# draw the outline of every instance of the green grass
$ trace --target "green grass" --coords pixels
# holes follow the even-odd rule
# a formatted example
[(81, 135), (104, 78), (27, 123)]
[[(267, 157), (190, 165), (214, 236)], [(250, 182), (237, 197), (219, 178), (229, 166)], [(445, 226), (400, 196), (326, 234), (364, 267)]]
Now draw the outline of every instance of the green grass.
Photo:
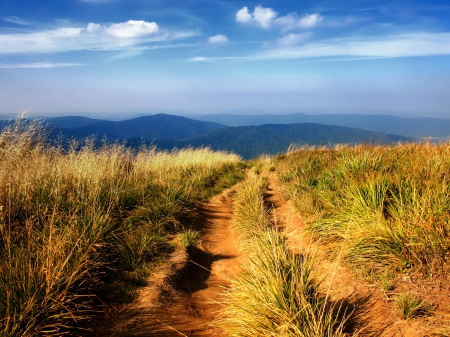
[(400, 293), (395, 299), (395, 305), (397, 310), (399, 314), (402, 319), (408, 319), (420, 316), (426, 315), (430, 310), (430, 305), (426, 302), (422, 300), (411, 292), (407, 292), (405, 293)]
[(196, 230), (190, 229), (185, 229), (187, 230), (183, 230), (180, 234), (180, 243), (182, 247), (186, 248), (190, 246), (197, 246), (200, 242), (200, 238), (201, 232)]

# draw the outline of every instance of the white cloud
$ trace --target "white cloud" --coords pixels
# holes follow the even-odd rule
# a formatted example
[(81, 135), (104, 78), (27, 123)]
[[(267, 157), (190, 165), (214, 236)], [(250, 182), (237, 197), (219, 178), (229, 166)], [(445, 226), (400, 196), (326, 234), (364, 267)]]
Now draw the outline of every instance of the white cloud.
[(299, 17), (296, 13), (290, 13), (290, 14), (275, 19), (274, 24), (280, 28), (282, 32), (285, 32), (296, 29), (310, 29), (319, 24), (323, 20), (323, 16), (317, 13), (304, 15), (303, 17)]
[(264, 8), (260, 6), (256, 6), (253, 13), (253, 20), (254, 20), (260, 24), (262, 28), (269, 29), (272, 25), (273, 19), (275, 19), (277, 15), (277, 13), (271, 8)]
[(222, 34), (217, 34), (219, 35), (212, 36), (208, 38), (208, 43), (213, 44), (223, 44), (228, 42), (228, 40), (227, 36)]
[(158, 25), (154, 22), (147, 22), (140, 20), (138, 21), (134, 20), (130, 20), (123, 23), (111, 24), (109, 27), (94, 23), (89, 23), (85, 29), (85, 33), (96, 35), (104, 35), (122, 39), (136, 38), (157, 33), (159, 29)]
[(278, 45), (283, 46), (292, 46), (297, 45), (306, 41), (311, 38), (314, 34), (310, 32), (305, 32), (307, 33), (301, 33), (297, 34), (291, 33), (284, 36), (278, 39), (277, 40)]
[(165, 30), (161, 30), (155, 22), (148, 22), (142, 21), (130, 20), (122, 23), (116, 23), (109, 25), (103, 25), (96, 23), (90, 23), (84, 27), (77, 27), (68, 25), (47, 30), (34, 32), (6, 34), (0, 34), (0, 54), (15, 53), (50, 53), (83, 50), (124, 50), (150, 42), (185, 39), (198, 34), (192, 31), (170, 32)]
[(313, 27), (320, 23), (323, 19), (323, 18), (324, 17), (317, 13), (313, 13), (315, 14), (309, 14), (304, 16), (297, 21), (297, 23), (298, 27), (306, 29), (312, 28)]
[(236, 14), (236, 22), (243, 23), (254, 23), (261, 26), (263, 28), (267, 29), (271, 27), (274, 18), (276, 18), (277, 14), (272, 8), (265, 8), (261, 6), (255, 6), (253, 13), (249, 13), (248, 7), (245, 6), (239, 10)]
[(270, 7), (266, 8), (259, 6), (255, 6), (253, 13), (249, 13), (248, 7), (245, 6), (236, 13), (236, 22), (243, 23), (252, 23), (267, 29), (271, 28), (272, 26), (276, 26), (284, 32), (300, 28), (301, 29), (311, 29), (323, 20), (323, 16), (318, 13), (304, 15), (303, 17), (299, 17), (297, 13), (291, 13), (284, 16), (278, 17), (278, 13)]
[(192, 62), (207, 62), (214, 59), (206, 57), (198, 56), (198, 57), (194, 57), (187, 60), (187, 61)]
[(236, 13), (236, 22), (244, 23), (249, 22), (252, 20), (252, 15), (250, 14), (247, 6), (245, 6)]
[(0, 64), (0, 69), (32, 69), (30, 68), (45, 69), (53, 68), (66, 67), (81, 66), (84, 64), (76, 63), (61, 63), (41, 62), (36, 62), (38, 63), (15, 64)]

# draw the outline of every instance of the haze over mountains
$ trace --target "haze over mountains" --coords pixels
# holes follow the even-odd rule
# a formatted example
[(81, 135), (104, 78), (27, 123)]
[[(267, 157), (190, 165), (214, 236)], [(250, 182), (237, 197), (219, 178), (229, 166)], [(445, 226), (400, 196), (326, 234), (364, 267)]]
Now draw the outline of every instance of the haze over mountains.
[[(401, 141), (410, 141), (411, 138), (354, 128), (313, 123), (299, 123), (281, 124), (279, 120), (274, 124), (272, 116), (251, 116), (257, 118), (253, 121), (256, 123), (258, 118), (273, 123), (269, 124), (231, 127), (217, 122), (195, 120), (184, 117), (164, 114), (159, 114), (120, 121), (111, 121), (72, 116), (51, 118), (44, 120), (52, 129), (50, 136), (54, 138), (58, 137), (83, 139), (94, 134), (99, 141), (105, 138), (110, 141), (121, 140), (126, 140), (128, 145), (135, 147), (140, 146), (143, 142), (157, 146), (157, 148), (170, 150), (174, 148), (195, 147), (209, 147), (215, 150), (224, 150), (234, 152), (248, 159), (264, 154), (275, 154), (286, 151), (291, 144), (301, 145), (305, 144), (314, 145), (330, 145), (340, 143), (348, 144), (367, 143), (391, 143)], [(243, 121), (247, 118), (247, 123), (252, 123), (250, 116), (241, 116)]]

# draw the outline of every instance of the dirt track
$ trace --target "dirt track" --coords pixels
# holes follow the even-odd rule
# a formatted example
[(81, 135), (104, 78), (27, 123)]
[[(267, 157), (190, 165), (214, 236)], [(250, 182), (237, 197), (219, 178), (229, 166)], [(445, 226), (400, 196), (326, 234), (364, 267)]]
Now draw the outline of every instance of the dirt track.
[(190, 248), (187, 253), (182, 251), (174, 253), (171, 257), (170, 263), (159, 270), (151, 277), (149, 285), (140, 292), (138, 303), (119, 316), (113, 328), (106, 335), (112, 337), (143, 336), (223, 336), (222, 332), (209, 324), (217, 318), (218, 313), (222, 308), (222, 294), (228, 285), (227, 278), (233, 277), (239, 266), (238, 258), (240, 253), (236, 248), (236, 242), (229, 230), (232, 213), (231, 205), (232, 201), (231, 194), (233, 189), (228, 189), (201, 206), (200, 213), (202, 232), (200, 247)]
[[(223, 307), (223, 293), (229, 285), (228, 279), (240, 271), (240, 253), (237, 248), (237, 239), (229, 232), (232, 214), (232, 189), (228, 189), (201, 206), (200, 214), (202, 231), (201, 245), (186, 252), (182, 251), (174, 253), (168, 263), (151, 276), (148, 286), (141, 290), (138, 303), (116, 317), (114, 325), (97, 336), (103, 337), (148, 336), (226, 336), (220, 329), (211, 325)], [(355, 336), (403, 336), (412, 337), (425, 336), (431, 330), (424, 321), (400, 321), (395, 316), (391, 303), (382, 293), (364, 280), (355, 278), (354, 273), (340, 263), (330, 260), (318, 251), (317, 265), (323, 278), (323, 293), (329, 293), (331, 300), (335, 301), (352, 314), (346, 325), (349, 333)], [(305, 224), (292, 205), (282, 198), (280, 188), (275, 176), (271, 174), (265, 200), (266, 205), (270, 210), (274, 225), (287, 234), (291, 249), (300, 253), (308, 249), (311, 240), (304, 230)]]

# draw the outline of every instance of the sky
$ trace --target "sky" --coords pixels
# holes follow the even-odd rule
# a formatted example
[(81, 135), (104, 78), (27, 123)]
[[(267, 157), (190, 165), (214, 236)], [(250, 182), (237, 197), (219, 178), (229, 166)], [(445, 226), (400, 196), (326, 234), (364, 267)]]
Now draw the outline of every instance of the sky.
[(160, 0), (0, 0), (0, 114), (16, 114), (30, 108), (33, 115), (130, 116), (141, 114), (167, 113), (180, 114), (248, 113), (306, 113), (311, 114), (340, 113), (390, 114), (408, 117), (424, 116), (450, 118), (450, 1), (416, 0), (394, 1), (378, 0), (304, 1)]

